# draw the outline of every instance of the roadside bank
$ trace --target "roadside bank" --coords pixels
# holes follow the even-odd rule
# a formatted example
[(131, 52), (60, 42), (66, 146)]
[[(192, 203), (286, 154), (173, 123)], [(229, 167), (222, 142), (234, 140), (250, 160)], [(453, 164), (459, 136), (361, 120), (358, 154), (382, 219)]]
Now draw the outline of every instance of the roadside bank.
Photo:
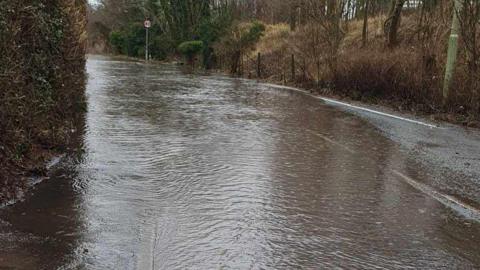
[(48, 176), (48, 161), (68, 151), (75, 133), (81, 130), (83, 115), (86, 109), (85, 93), (86, 2), (58, 0), (46, 3), (28, 0), (26, 1), (1, 1), (0, 6), (0, 51), (4, 52), (0, 56), (0, 205), (17, 200), (32, 185), (28, 179), (42, 179)]

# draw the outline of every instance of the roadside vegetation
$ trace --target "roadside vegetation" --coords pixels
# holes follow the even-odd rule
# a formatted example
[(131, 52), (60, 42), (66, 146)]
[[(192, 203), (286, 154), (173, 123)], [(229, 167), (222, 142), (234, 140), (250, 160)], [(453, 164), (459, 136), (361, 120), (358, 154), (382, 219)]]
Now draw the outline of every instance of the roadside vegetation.
[[(136, 57), (144, 57), (145, 44), (143, 22), (146, 17), (153, 21), (151, 46), (152, 58), (160, 60), (171, 60), (183, 55), (188, 63), (201, 62), (206, 69), (219, 69), (237, 76), (243, 76), (303, 87), (323, 94), (391, 105), (399, 109), (431, 114), (438, 118), (471, 126), (479, 126), (480, 104), (480, 2), (467, 0), (249, 0), (197, 0), (148, 0), (141, 4), (134, 1), (101, 0), (99, 4), (90, 7), (90, 47), (92, 52), (120, 54)], [(459, 18), (451, 31), (454, 14)], [(458, 33), (459, 39), (451, 38), (454, 31)]]
[(18, 1), (0, 0), (0, 175), (0, 203), (13, 199), (26, 186), (26, 177), (40, 177), (46, 174), (45, 163), (55, 155), (64, 152), (85, 109), (84, 90), (84, 79), (85, 51), (87, 38), (85, 30), (86, 22), (86, 2), (82, 0), (70, 1), (65, 0), (45, 1), (24, 0)]

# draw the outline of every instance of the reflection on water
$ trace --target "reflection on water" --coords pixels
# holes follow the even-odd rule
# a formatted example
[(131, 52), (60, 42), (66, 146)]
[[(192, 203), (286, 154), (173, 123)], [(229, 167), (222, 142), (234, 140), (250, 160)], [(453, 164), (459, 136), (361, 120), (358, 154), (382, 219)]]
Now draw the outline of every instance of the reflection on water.
[(94, 56), (88, 62), (89, 83), (87, 91), (89, 102), (85, 140), (85, 152), (80, 161), (59, 168), (50, 182), (41, 185), (31, 199), (1, 212), (0, 235), (0, 265), (12, 265), (22, 269), (51, 269), (62, 265), (64, 269), (229, 269), (364, 268), (402, 269), (407, 268), (480, 268), (480, 252), (478, 248), (479, 224), (466, 221), (437, 202), (401, 181), (392, 171), (398, 170), (413, 177), (429, 177), (429, 172), (411, 160), (398, 145), (387, 139), (365, 121), (297, 93), (276, 90), (250, 82), (217, 76), (196, 76), (182, 73), (174, 66), (146, 66), (139, 63), (116, 61)]
[(52, 172), (51, 178), (34, 190), (34, 195), (30, 195), (27, 201), (19, 203), (12, 207), (4, 209), (0, 212), (0, 269), (54, 269), (67, 264), (76, 257), (77, 244), (85, 228), (84, 220), (82, 216), (82, 203), (79, 199), (79, 193), (72, 184), (72, 180), (78, 177), (76, 170), (79, 162), (76, 157), (70, 157)]

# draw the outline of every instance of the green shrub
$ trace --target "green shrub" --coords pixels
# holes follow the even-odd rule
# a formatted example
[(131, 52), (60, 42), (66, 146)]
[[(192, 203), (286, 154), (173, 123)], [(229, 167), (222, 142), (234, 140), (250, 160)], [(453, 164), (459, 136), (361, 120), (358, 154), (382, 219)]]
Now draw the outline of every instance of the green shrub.
[(125, 52), (124, 51), (123, 49), (124, 47), (124, 41), (125, 43), (124, 37), (122, 33), (117, 31), (112, 31), (110, 34), (109, 38), (109, 42), (114, 53), (120, 54)]
[(157, 36), (156, 34), (150, 44), (150, 52), (151, 54), (154, 59), (163, 60), (167, 58), (167, 56), (174, 54), (175, 50), (175, 44), (173, 40), (171, 39), (169, 35), (165, 34), (158, 34)]
[(187, 58), (188, 62), (192, 64), (195, 56), (200, 53), (203, 49), (203, 42), (201, 41), (188, 41), (181, 43), (178, 47), (178, 51)]
[(260, 22), (256, 21), (254, 21), (251, 25), (246, 34), (242, 35), (241, 42), (244, 46), (248, 46), (252, 45), (258, 41), (263, 35), (266, 29), (264, 24)]
[(233, 25), (230, 30), (229, 34), (224, 36), (215, 46), (218, 52), (220, 52), (225, 59), (228, 59), (230, 67), (230, 74), (238, 74), (241, 57), (243, 54), (253, 49), (262, 36), (263, 36), (266, 29), (264, 24), (255, 21), (250, 23), (238, 23)]
[(126, 53), (128, 56), (135, 57), (142, 57), (145, 55), (138, 53), (141, 53), (142, 48), (144, 53), (145, 41), (145, 30), (143, 26), (143, 24), (137, 23), (138, 24), (133, 24), (128, 27), (125, 31), (125, 40), (124, 44)]
[(232, 17), (229, 11), (225, 13), (222, 13), (217, 16), (207, 18), (201, 22), (197, 33), (199, 37), (203, 42), (203, 53), (202, 51), (203, 64), (206, 69), (212, 68), (215, 64), (215, 60), (214, 43), (218, 41), (221, 37), (225, 35), (227, 30), (231, 27), (233, 15)]
[(126, 28), (119, 30), (110, 32), (109, 39), (109, 43), (113, 53), (118, 54), (123, 54), (132, 57), (143, 57), (142, 50), (144, 54), (145, 40), (145, 31), (143, 25), (137, 23), (130, 25)]

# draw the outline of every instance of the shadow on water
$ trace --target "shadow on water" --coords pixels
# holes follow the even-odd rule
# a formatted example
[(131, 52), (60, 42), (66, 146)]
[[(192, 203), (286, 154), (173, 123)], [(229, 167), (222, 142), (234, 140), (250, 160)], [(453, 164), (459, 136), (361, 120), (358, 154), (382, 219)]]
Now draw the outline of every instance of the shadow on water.
[[(55, 166), (49, 174), (49, 178), (35, 187), (30, 193), (25, 201), (19, 202), (14, 205), (0, 210), (0, 269), (55, 269), (69, 264), (76, 256), (79, 251), (77, 245), (82, 237), (82, 233), (86, 225), (83, 216), (81, 190), (77, 188), (75, 181), (78, 181), (78, 166), (82, 161), (83, 156), (81, 150), (77, 150), (77, 153), (65, 156), (59, 164)], [(74, 148), (82, 149), (81, 142), (72, 143)], [(82, 136), (78, 135), (80, 141)]]
[(386, 137), (366, 121), (297, 93), (278, 90), (247, 81), (217, 76), (198, 76), (180, 72), (177, 67), (169, 65), (156, 66), (92, 56), (88, 64), (89, 79), (87, 90), (89, 105), (83, 142), (84, 155), (65, 162), (53, 172), (50, 180), (39, 186), (28, 200), (0, 212), (0, 268), (31, 269), (249, 269), (341, 268), (358, 269), (452, 268), (472, 269), (480, 266), (478, 243), (480, 224), (470, 221), (399, 179), (393, 172), (398, 171), (418, 180), (432, 178), (430, 171), (416, 161), (399, 145)]

